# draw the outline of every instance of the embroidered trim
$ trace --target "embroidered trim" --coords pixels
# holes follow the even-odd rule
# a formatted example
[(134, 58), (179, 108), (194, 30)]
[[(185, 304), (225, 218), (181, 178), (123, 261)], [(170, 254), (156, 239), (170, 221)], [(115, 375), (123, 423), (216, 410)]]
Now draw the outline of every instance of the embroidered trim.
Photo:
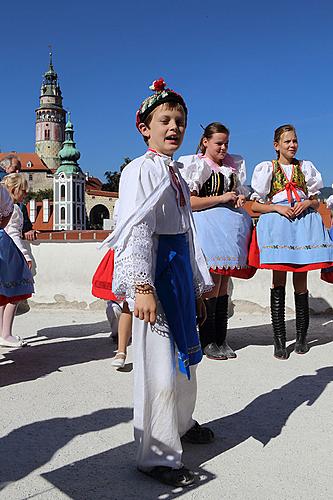
[(300, 250), (308, 250), (322, 248), (333, 248), (333, 244), (322, 243), (324, 244), (314, 245), (306, 245), (302, 246), (290, 245), (265, 245), (261, 248), (266, 249), (279, 249)]
[(6, 282), (0, 281), (0, 287), (5, 288), (13, 288), (24, 285), (28, 285), (33, 284), (33, 281), (28, 279), (20, 279), (22, 280)]

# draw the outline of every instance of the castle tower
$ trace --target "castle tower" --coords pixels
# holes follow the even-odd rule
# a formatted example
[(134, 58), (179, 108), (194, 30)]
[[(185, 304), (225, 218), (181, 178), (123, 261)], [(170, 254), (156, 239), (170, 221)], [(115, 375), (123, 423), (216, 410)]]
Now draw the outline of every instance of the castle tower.
[(54, 230), (80, 230), (85, 229), (86, 225), (85, 204), (85, 176), (82, 172), (78, 164), (80, 153), (75, 147), (73, 126), (70, 120), (70, 112), (65, 130), (65, 140), (62, 148), (59, 152), (59, 160), (61, 163), (54, 176), (54, 222), (53, 226)]
[(52, 61), (52, 52), (50, 52), (49, 69), (44, 75), (40, 95), (40, 104), (36, 111), (36, 139), (35, 150), (38, 155), (46, 164), (51, 169), (57, 169), (60, 165), (58, 154), (62, 146), (64, 139), (64, 135), (66, 112), (62, 106), (62, 97), (57, 74), (54, 69)]

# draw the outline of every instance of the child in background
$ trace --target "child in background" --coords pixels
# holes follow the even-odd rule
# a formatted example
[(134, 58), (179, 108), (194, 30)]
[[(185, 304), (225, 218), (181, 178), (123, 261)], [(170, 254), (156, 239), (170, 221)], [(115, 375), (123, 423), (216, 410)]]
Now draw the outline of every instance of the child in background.
[(23, 175), (21, 179), (16, 179), (13, 187), (12, 199), (3, 184), (0, 184), (0, 337), (0, 346), (5, 347), (21, 347), (27, 344), (20, 337), (12, 335), (12, 328), (16, 309), (19, 301), (29, 298), (34, 291), (32, 274), (24, 257), (13, 241), (8, 235), (4, 228), (15, 237), (15, 233), (19, 231), (19, 224), (18, 220), (20, 219), (19, 208), (13, 204), (13, 199), (24, 197), (24, 193), (27, 187)]
[[(333, 284), (333, 265), (332, 267), (326, 268), (321, 271), (321, 278), (322, 280), (327, 282)], [(326, 202), (327, 208), (331, 210), (331, 221), (330, 236), (333, 242), (333, 195), (331, 195), (327, 200)]]
[[(97, 297), (108, 301), (106, 312), (111, 328), (111, 337), (117, 340), (118, 346), (117, 353), (110, 364), (116, 368), (124, 368), (127, 355), (127, 348), (131, 338), (132, 322), (132, 316), (126, 301), (119, 301), (112, 290), (112, 286), (114, 267), (114, 250), (110, 249), (106, 254), (97, 268), (92, 280), (92, 294)], [(119, 200), (116, 200), (113, 215), (113, 220), (116, 225), (117, 222), (118, 204)]]
[(250, 263), (259, 267), (273, 270), (273, 283), (271, 291), (271, 312), (274, 340), (274, 356), (279, 359), (288, 359), (286, 346), (285, 303), (286, 272), (291, 271), (293, 275), (296, 317), (296, 341), (294, 351), (299, 354), (306, 354), (309, 349), (306, 339), (309, 325), (309, 308), (307, 282), (307, 271), (329, 267), (333, 259), (333, 242), (323, 224), (322, 218), (316, 211), (319, 205), (317, 197), (323, 185), (321, 175), (309, 160), (298, 161), (296, 157), (298, 142), (295, 128), (289, 124), (278, 127), (274, 134), (274, 146), (278, 159), (271, 161), (264, 161), (256, 166), (252, 177), (253, 203), (252, 210), (261, 214), (256, 228), (259, 262), (256, 258), (258, 254), (252, 245), (250, 255)]
[(213, 122), (205, 128), (199, 144), (200, 154), (180, 157), (179, 161), (183, 163), (182, 175), (188, 184), (191, 194), (191, 202), (198, 240), (205, 256), (215, 285), (214, 290), (204, 295), (207, 314), (206, 321), (199, 327), (201, 344), (205, 354), (208, 358), (220, 360), (236, 358), (236, 354), (226, 341), (228, 324), (228, 285), (230, 276), (247, 279), (252, 277), (257, 269), (248, 267), (248, 253), (252, 230), (252, 219), (243, 208), (249, 191), (246, 185), (246, 172), (245, 161), (241, 156), (228, 154), (230, 132), (224, 125), (218, 122)]
[(137, 113), (137, 127), (148, 146), (148, 151), (125, 167), (120, 179), (118, 220), (116, 230), (104, 242), (115, 249), (113, 292), (120, 297), (125, 296), (130, 308), (134, 313), (133, 323), (134, 381), (134, 416), (135, 438), (138, 446), (137, 463), (138, 469), (151, 477), (175, 487), (190, 485), (194, 480), (194, 475), (183, 466), (181, 439), (195, 443), (208, 443), (214, 438), (210, 428), (202, 427), (192, 418), (196, 399), (196, 384), (195, 365), (203, 358), (196, 327), (195, 286), (199, 293), (212, 286), (209, 273), (199, 247), (194, 245), (191, 224), (191, 212), (188, 189), (179, 172), (180, 165), (171, 158), (182, 143), (187, 121), (187, 108), (182, 97), (166, 87), (164, 81), (160, 78), (150, 88), (155, 92), (144, 100)]

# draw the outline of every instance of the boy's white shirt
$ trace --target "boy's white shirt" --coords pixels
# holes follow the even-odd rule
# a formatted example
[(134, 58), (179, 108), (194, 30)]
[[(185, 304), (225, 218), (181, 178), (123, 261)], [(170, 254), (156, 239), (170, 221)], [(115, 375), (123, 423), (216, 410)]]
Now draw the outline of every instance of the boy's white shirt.
[[(154, 237), (156, 225), (167, 224), (158, 234), (174, 234), (188, 232), (195, 287), (198, 293), (211, 289), (213, 285), (205, 259), (196, 239), (188, 189), (178, 170), (182, 165), (169, 157), (161, 156), (148, 150), (145, 154), (129, 163), (122, 173), (119, 190), (119, 203), (116, 230), (101, 244), (101, 248), (106, 245), (115, 249), (115, 269), (113, 281), (113, 289), (115, 294), (121, 295), (125, 293), (127, 299), (135, 299), (135, 286), (138, 282), (135, 276), (138, 270), (133, 265), (133, 256), (141, 252), (144, 267), (142, 271), (143, 281), (153, 284), (154, 278), (158, 238)], [(186, 202), (183, 212), (184, 220), (179, 222), (179, 228), (175, 230), (175, 225), (173, 220), (163, 216), (163, 208), (161, 204), (161, 197), (167, 195), (167, 189), (172, 185), (169, 170), (170, 163), (179, 177)], [(172, 192), (172, 202), (177, 210), (174, 193)], [(175, 213), (175, 223), (177, 218)]]

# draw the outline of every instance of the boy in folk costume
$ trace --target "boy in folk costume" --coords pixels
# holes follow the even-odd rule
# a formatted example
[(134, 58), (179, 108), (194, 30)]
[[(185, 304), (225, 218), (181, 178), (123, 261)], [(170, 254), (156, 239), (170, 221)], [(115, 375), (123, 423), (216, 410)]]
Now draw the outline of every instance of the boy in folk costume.
[(203, 255), (194, 238), (188, 189), (179, 172), (182, 165), (172, 160), (173, 154), (181, 145), (185, 131), (187, 118), (187, 110), (183, 97), (166, 87), (164, 80), (153, 81), (151, 89), (155, 92), (143, 101), (137, 113), (136, 124), (148, 147), (147, 152), (126, 166), (120, 179), (118, 220), (116, 230), (104, 242), (115, 249), (113, 291), (118, 296), (125, 297), (134, 313), (133, 325), (134, 373), (134, 416), (135, 438), (138, 446), (137, 465), (139, 470), (162, 482), (176, 486), (190, 485), (194, 479), (193, 474), (181, 464), (182, 450), (181, 439), (194, 443), (207, 443), (213, 440), (213, 432), (206, 427), (202, 427), (192, 419), (196, 398), (196, 383), (195, 366), (203, 358), (196, 326), (195, 291), (199, 294), (213, 286)]

